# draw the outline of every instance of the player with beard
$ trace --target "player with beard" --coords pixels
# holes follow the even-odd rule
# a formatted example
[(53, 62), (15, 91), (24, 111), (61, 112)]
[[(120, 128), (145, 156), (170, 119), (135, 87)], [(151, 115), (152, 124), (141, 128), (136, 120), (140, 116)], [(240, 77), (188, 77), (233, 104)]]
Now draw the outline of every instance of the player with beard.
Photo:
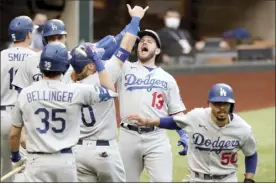
[(209, 108), (196, 108), (189, 112), (183, 116), (150, 119), (142, 117), (141, 115), (129, 115), (127, 119), (135, 121), (141, 126), (147, 126), (149, 127), (156, 126), (167, 129), (176, 129), (179, 127), (187, 131), (189, 138), (188, 164), (190, 173), (190, 182), (208, 182), (212, 183), (219, 182), (238, 182), (236, 173), (238, 168), (238, 151), (241, 150), (245, 156), (245, 177), (244, 182), (254, 182), (253, 178), (256, 171), (257, 163), (256, 139), (253, 137), (251, 127), (241, 117), (234, 113), (234, 107), (235, 103), (233, 89), (228, 85), (223, 83), (219, 83), (212, 86), (209, 92), (208, 99)]
[[(143, 30), (138, 33), (139, 40), (137, 41), (136, 52), (138, 57), (138, 61), (133, 63), (124, 60), (130, 55), (126, 50), (118, 50), (114, 55), (124, 62), (119, 63), (112, 60), (108, 61), (108, 64), (113, 66), (113, 80), (116, 81), (119, 97), (120, 115), (121, 121), (120, 125), (119, 148), (125, 169), (126, 175), (126, 182), (139, 182), (142, 171), (145, 168), (150, 178), (151, 182), (172, 182), (172, 155), (170, 142), (165, 130), (157, 127), (139, 127), (133, 122), (126, 119), (127, 115), (137, 113), (148, 118), (156, 118), (170, 116), (182, 115), (185, 108), (181, 98), (178, 86), (174, 78), (168, 73), (158, 66), (160, 63), (159, 58), (161, 50), (161, 42), (158, 35), (153, 30)], [(187, 150), (187, 135), (180, 129), (179, 133), (182, 137), (178, 144), (184, 146), (184, 150), (179, 153), (186, 156)]]

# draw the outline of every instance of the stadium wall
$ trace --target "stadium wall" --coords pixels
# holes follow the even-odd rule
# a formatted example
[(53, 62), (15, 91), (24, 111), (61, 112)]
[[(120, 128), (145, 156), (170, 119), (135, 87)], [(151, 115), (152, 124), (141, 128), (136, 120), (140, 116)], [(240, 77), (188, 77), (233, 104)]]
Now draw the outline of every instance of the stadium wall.
[[(172, 74), (175, 78), (179, 86), (182, 98), (188, 111), (196, 107), (207, 107), (208, 90), (213, 84), (223, 82), (231, 85), (234, 90), (236, 101), (235, 109), (237, 112), (275, 106), (275, 63), (266, 64), (258, 63), (247, 63), (245, 64), (241, 64), (222, 66), (202, 65), (204, 66), (194, 66), (182, 68), (166, 68), (165, 70)], [(120, 122), (118, 101), (116, 99), (117, 121)]]

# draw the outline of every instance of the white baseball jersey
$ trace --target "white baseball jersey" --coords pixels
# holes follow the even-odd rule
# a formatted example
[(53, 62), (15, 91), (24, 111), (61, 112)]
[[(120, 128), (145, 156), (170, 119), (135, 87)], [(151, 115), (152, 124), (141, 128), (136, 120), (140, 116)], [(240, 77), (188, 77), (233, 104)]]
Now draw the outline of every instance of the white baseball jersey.
[[(109, 100), (104, 102), (92, 105), (87, 105), (82, 107), (81, 110), (80, 127), (81, 132), (80, 135), (80, 139), (99, 140), (112, 140), (116, 138), (117, 123), (116, 122), (116, 113), (114, 100)], [(99, 77), (97, 71), (95, 74), (91, 75), (80, 81), (77, 82), (79, 83), (89, 85), (100, 85), (100, 82)], [(70, 78), (70, 74), (72, 73), (73, 69), (69, 69), (66, 73), (64, 77), (62, 79), (63, 82), (73, 82)]]
[[(129, 115), (138, 113), (145, 117), (163, 117), (181, 112), (185, 110), (185, 106), (182, 102), (179, 89), (177, 84), (174, 78), (168, 73), (162, 69), (163, 68), (158, 67), (150, 71), (139, 62), (135, 62), (133, 63), (126, 61), (123, 66), (122, 71), (118, 71), (119, 75), (114, 75), (118, 78), (117, 84), (117, 88), (119, 95), (120, 115), (122, 120)], [(112, 61), (108, 61), (106, 65), (111, 65)]]
[[(71, 147), (76, 144), (79, 138), (80, 130), (78, 121), (81, 117), (81, 109), (82, 105), (92, 105), (105, 100), (103, 95), (108, 92), (103, 88), (89, 85), (77, 84), (66, 84), (60, 81), (52, 80), (42, 80), (30, 86), (23, 89), (20, 94), (17, 101), (13, 116), (13, 126), (22, 127), (24, 123), (26, 135), (26, 150), (29, 152), (56, 152), (62, 150), (62, 149)], [(111, 93), (112, 97), (117, 94)]]
[(231, 122), (224, 127), (219, 127), (212, 121), (211, 116), (211, 108), (196, 108), (189, 112), (183, 116), (175, 116), (173, 117), (178, 126), (184, 129), (188, 133), (189, 137), (188, 164), (191, 171), (207, 174), (214, 175), (219, 175), (230, 174), (237, 171), (238, 151), (241, 149), (245, 156), (249, 156), (253, 155), (256, 151), (256, 142), (252, 134), (251, 128), (241, 117), (236, 114), (234, 114)]
[(29, 57), (28, 62), (25, 62), (21, 68), (22, 69), (19, 69), (13, 80), (12, 84), (20, 88), (24, 88), (28, 86), (37, 81), (41, 80), (43, 77), (43, 76), (40, 71), (39, 66), (40, 58), (42, 51), (37, 53), (31, 57)]
[(11, 48), (1, 51), (1, 105), (13, 105), (15, 102), (18, 94), (14, 86), (11, 85), (17, 71), (25, 64), (29, 62), (27, 61), (29, 57), (35, 54), (35, 52), (28, 48), (18, 47), (11, 47)]
[[(39, 68), (40, 59), (42, 51), (38, 52), (34, 55), (27, 60), (29, 60), (28, 63), (24, 63), (22, 67), (20, 68), (15, 76), (13, 81), (12, 84), (22, 89), (42, 79), (43, 78), (43, 74), (41, 72)], [(68, 52), (69, 58), (70, 59), (71, 57), (70, 52)]]

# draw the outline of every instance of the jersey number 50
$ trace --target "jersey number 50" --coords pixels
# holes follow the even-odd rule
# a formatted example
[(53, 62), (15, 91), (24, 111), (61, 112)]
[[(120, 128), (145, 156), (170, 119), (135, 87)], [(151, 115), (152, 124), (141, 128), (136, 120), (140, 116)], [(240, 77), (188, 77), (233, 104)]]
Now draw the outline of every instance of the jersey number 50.
[(53, 132), (58, 133), (62, 133), (65, 129), (66, 123), (65, 119), (61, 117), (57, 117), (57, 115), (58, 113), (63, 114), (65, 115), (66, 111), (66, 109), (51, 109), (50, 111), (45, 108), (38, 108), (35, 112), (36, 115), (40, 114), (44, 114), (44, 118), (41, 119), (41, 122), (44, 123), (45, 127), (43, 129), (39, 128), (36, 128), (37, 131), (42, 134), (47, 133), (50, 128), (50, 124), (49, 119), (52, 122), (60, 122), (61, 124), (60, 128), (53, 127), (51, 128)]
[(234, 153), (230, 152), (223, 152), (221, 155), (221, 164), (224, 165), (232, 164), (236, 164), (237, 162), (238, 157), (237, 156), (237, 152)]

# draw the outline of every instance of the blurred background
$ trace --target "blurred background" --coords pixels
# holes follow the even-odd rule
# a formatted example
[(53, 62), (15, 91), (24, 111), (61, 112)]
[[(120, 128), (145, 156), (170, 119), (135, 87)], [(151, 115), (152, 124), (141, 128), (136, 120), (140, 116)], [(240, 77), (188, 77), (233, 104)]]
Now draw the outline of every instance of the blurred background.
[[(108, 34), (114, 35), (120, 32), (129, 21), (130, 17), (127, 11), (126, 4), (145, 6), (149, 4), (150, 8), (141, 23), (141, 29), (152, 29), (158, 32), (161, 38), (163, 45), (162, 49), (163, 53), (162, 59), (165, 66), (172, 66), (200, 64), (230, 64), (239, 61), (275, 61), (275, 0), (237, 0), (225, 1), (217, 0), (96, 0), (92, 1), (64, 0), (1, 0), (1, 43), (0, 48), (1, 50), (9, 46), (9, 39), (7, 33), (7, 28), (10, 20), (16, 16), (23, 15), (27, 15), (33, 18), (35, 24), (42, 25), (47, 19), (58, 18), (63, 20), (67, 26), (68, 34), (68, 46), (70, 49), (80, 42), (85, 41), (95, 42)], [(38, 48), (42, 47), (40, 31), (39, 29), (35, 31), (35, 39), (33, 46)], [(135, 60), (135, 57), (131, 57), (130, 60)]]
[[(34, 32), (34, 39), (32, 46), (38, 49), (42, 49), (41, 36), (41, 31), (46, 20), (56, 18), (63, 20), (67, 28), (67, 45), (71, 50), (75, 45), (85, 41), (95, 42), (109, 34), (116, 35), (129, 23), (130, 17), (125, 4), (145, 6), (149, 5), (150, 7), (141, 23), (141, 29), (151, 29), (158, 32), (162, 42), (162, 52), (163, 68), (174, 76), (179, 86), (183, 101), (188, 110), (198, 107), (206, 107), (208, 90), (212, 84), (222, 82), (233, 86), (236, 101), (235, 110), (250, 124), (259, 143), (258, 148), (261, 159), (257, 167), (261, 168), (256, 176), (256, 181), (275, 182), (275, 68), (275, 0), (150, 0), (56, 0), (0, 0), (1, 39), (0, 50), (10, 47), (10, 41), (8, 35), (8, 25), (13, 18), (20, 15), (29, 15), (38, 27)], [(179, 149), (175, 144), (178, 138), (174, 133), (170, 133), (174, 156), (174, 181), (180, 182), (186, 174), (186, 158), (177, 156)], [(243, 181), (244, 168), (240, 168), (239, 173), (239, 181)], [(136, 62), (136, 56), (132, 55), (128, 60)], [(144, 173), (141, 181), (149, 181)], [(116, 100), (118, 123), (119, 121), (118, 104)], [(238, 164), (243, 167), (243, 163)]]

